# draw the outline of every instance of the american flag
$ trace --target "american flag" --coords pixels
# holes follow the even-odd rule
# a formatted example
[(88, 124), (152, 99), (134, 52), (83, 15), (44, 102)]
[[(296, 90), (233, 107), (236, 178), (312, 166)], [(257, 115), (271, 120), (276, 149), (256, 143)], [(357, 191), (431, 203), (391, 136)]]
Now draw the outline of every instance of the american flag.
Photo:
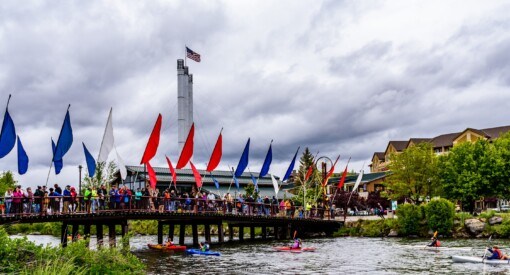
[(187, 58), (191, 59), (197, 62), (200, 62), (201, 61), (200, 56), (199, 54), (193, 51), (187, 47), (186, 48), (187, 54)]

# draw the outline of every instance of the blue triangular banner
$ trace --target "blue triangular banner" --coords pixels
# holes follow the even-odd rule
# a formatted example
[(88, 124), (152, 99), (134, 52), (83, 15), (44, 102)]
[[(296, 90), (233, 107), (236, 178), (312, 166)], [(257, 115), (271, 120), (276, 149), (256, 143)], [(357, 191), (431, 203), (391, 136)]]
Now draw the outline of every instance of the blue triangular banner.
[(96, 168), (96, 164), (95, 160), (91, 154), (88, 150), (83, 142), (82, 142), (87, 165), (89, 176), (89, 177), (93, 177), (95, 173)]
[(4, 118), (0, 134), (0, 158), (2, 158), (6, 156), (13, 148), (15, 144), (16, 140), (15, 126), (13, 121), (9, 113), (7, 107), (4, 116)]
[(250, 138), (249, 138), (243, 151), (243, 153), (241, 157), (235, 172), (235, 177), (241, 177), (248, 164), (249, 149), (250, 143)]
[(17, 143), (18, 163), (18, 172), (21, 176), (22, 175), (26, 173), (28, 169), (29, 159), (24, 149), (20, 139), (18, 135), (17, 139)]
[[(63, 167), (63, 159), (56, 161), (53, 162), (55, 167), (55, 174), (58, 175)], [(54, 142), (52, 138), (51, 140), (52, 144), (52, 149), (53, 155), (55, 152), (55, 147), (56, 147)]]
[(62, 160), (64, 156), (70, 148), (73, 142), (73, 136), (71, 124), (70, 119), (69, 110), (67, 110), (65, 118), (62, 127), (56, 146), (55, 151), (53, 158), (54, 161)]

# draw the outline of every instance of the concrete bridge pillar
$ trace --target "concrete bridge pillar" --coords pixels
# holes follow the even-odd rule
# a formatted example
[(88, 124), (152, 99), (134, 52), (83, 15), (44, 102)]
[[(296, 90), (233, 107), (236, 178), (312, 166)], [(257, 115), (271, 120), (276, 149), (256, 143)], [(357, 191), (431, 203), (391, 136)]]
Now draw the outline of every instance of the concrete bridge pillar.
[(173, 223), (171, 224), (169, 224), (168, 238), (172, 240), (173, 242), (174, 237), (174, 233), (175, 227)]
[(72, 224), (72, 232), (71, 234), (72, 238), (72, 242), (76, 242), (78, 238), (79, 224)]
[(224, 243), (224, 236), (223, 225), (224, 224), (220, 223), (218, 225), (218, 242), (220, 243)]
[(244, 239), (244, 226), (239, 226), (239, 240), (241, 243)]
[(199, 245), (198, 237), (198, 233), (197, 224), (192, 224), (192, 234), (193, 242), (193, 246), (196, 247)]
[(228, 224), (229, 236), (229, 242), (232, 242), (234, 239), (234, 229), (232, 225), (233, 224)]
[(186, 226), (183, 222), (181, 225), (180, 223), (179, 238), (179, 245), (184, 245), (185, 237), (185, 230)]
[(158, 221), (157, 238), (158, 245), (159, 244), (163, 244), (163, 224), (159, 221)]
[(109, 243), (110, 247), (116, 247), (116, 239), (115, 224), (108, 224), (109, 232)]
[(62, 224), (61, 231), (61, 243), (62, 247), (67, 247), (67, 230), (68, 224), (67, 222), (63, 222)]
[(96, 231), (97, 241), (97, 245), (98, 247), (102, 247), (103, 243), (103, 224), (96, 224)]
[(255, 240), (255, 228), (254, 226), (250, 226), (250, 238), (251, 240)]
[(204, 226), (205, 234), (205, 238), (206, 242), (211, 243), (210, 225), (211, 224), (205, 224)]

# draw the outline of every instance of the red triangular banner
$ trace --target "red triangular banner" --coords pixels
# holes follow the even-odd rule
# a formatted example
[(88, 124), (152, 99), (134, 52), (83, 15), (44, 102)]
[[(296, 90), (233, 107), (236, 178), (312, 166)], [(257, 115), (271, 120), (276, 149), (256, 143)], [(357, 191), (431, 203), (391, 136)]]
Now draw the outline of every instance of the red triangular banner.
[(194, 164), (190, 161), (191, 168), (193, 172), (194, 177), (196, 182), (197, 188), (199, 188), (199, 190), (202, 186), (202, 179), (200, 174), (196, 168), (195, 168)]
[(327, 175), (322, 184), (323, 186), (327, 185), (327, 183), (329, 179), (332, 175), (334, 172), (334, 171), (336, 164), (340, 157), (340, 154), (335, 161), (333, 165)]
[(144, 153), (140, 163), (141, 164), (147, 163), (155, 156), (157, 149), (159, 145), (160, 134), (162, 121), (162, 117), (161, 114), (159, 114), (156, 122), (152, 132), (150, 136)]
[(347, 163), (344, 171), (338, 185), (337, 186), (338, 189), (341, 189), (343, 187), (346, 177), (347, 173), (348, 165), (350, 161), (350, 157)]
[(308, 180), (312, 174), (314, 166), (312, 162), (312, 164), (308, 169), (308, 170), (305, 176), (305, 181), (309, 181)]
[(211, 155), (210, 160), (207, 167), (206, 171), (208, 172), (212, 172), (218, 165), (221, 159), (222, 155), (222, 135), (220, 131), (220, 134), (218, 138), (215, 146)]
[(146, 164), (148, 173), (149, 175), (150, 185), (152, 189), (156, 188), (157, 180), (156, 174), (154, 170), (148, 161)]
[(185, 143), (178, 161), (176, 167), (177, 169), (181, 169), (187, 165), (193, 154), (194, 140), (194, 122), (191, 127), (187, 138)]

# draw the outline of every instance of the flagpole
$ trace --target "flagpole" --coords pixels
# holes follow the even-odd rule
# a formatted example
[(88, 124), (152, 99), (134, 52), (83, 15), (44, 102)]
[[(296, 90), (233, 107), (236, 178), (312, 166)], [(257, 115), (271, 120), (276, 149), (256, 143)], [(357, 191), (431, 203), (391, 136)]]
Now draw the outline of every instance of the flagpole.
[(187, 56), (187, 45), (185, 45), (185, 58), (184, 62), (185, 60), (184, 66), (186, 66)]
[(229, 187), (227, 191), (228, 194), (230, 191), (230, 189), (234, 180), (233, 166), (232, 168), (232, 170), (230, 166), (228, 166), (229, 170), (230, 172), (231, 170), (232, 177)]
[(9, 94), (8, 101), (7, 100), (6, 110), (8, 110), (9, 103), (11, 98), (11, 94)]

